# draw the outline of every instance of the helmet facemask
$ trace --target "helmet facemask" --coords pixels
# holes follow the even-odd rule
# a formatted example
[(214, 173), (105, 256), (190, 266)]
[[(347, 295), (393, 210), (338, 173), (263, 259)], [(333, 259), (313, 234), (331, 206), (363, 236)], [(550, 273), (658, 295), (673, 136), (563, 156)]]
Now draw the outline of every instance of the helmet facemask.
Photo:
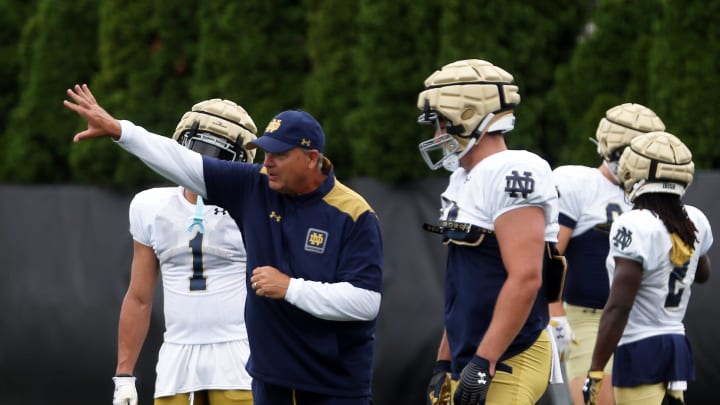
[[(619, 160), (626, 146), (623, 146), (618, 148), (613, 151), (607, 156), (603, 158), (603, 163), (610, 173), (615, 180), (616, 184), (620, 182), (619, 176), (618, 174)], [(593, 138), (589, 139), (597, 143)]]
[[(496, 114), (490, 113), (481, 121), (477, 129), (469, 136), (449, 133), (458, 126), (454, 126), (447, 120), (446, 130), (443, 131), (438, 113), (434, 113), (437, 130), (433, 138), (422, 142), (418, 145), (422, 156), (428, 166), (433, 170), (442, 166), (451, 173), (460, 167), (460, 161), (477, 143), (487, 133), (504, 133), (513, 129), (515, 117), (509, 112)], [(419, 123), (426, 124), (425, 117), (429, 115), (423, 112), (418, 119)], [(438, 158), (438, 151), (442, 151), (442, 156)]]
[[(455, 126), (448, 120), (444, 118), (437, 112), (428, 109), (418, 116), (418, 123), (423, 124), (430, 125), (434, 124), (436, 128), (435, 134), (439, 134), (432, 138), (422, 142), (418, 145), (421, 155), (428, 166), (433, 170), (443, 167), (449, 171), (455, 171), (459, 166), (459, 160), (473, 147), (478, 138), (474, 136), (464, 136), (457, 133), (457, 126)], [(446, 124), (444, 128), (439, 121), (444, 120)]]

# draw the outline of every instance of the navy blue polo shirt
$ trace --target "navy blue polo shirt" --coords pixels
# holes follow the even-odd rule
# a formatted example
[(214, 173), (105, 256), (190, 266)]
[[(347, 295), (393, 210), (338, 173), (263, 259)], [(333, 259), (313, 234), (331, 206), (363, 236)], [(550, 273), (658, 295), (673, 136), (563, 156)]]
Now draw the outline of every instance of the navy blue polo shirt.
[[(262, 165), (237, 163), (203, 157), (203, 168), (208, 201), (227, 209), (241, 230), (247, 253), (248, 291), (252, 270), (259, 266), (274, 266), (290, 277), (329, 283), (348, 282), (357, 287), (381, 293), (383, 251), (378, 219), (367, 202), (358, 194), (336, 180), (332, 171), (318, 189), (308, 194), (291, 196), (270, 189)], [(272, 299), (249, 293), (245, 313), (251, 352), (247, 367), (252, 377), (266, 383), (334, 396), (368, 396), (371, 390), (376, 321), (331, 321), (318, 318), (283, 300)]]

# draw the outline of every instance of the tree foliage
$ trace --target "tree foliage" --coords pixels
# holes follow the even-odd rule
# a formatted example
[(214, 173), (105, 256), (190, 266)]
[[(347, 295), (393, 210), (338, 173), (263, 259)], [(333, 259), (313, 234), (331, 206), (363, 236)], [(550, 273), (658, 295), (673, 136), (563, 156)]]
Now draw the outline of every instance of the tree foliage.
[[(3, 146), (0, 155), (0, 177), (26, 183), (49, 183), (67, 180), (72, 176), (67, 160), (71, 147), (71, 139), (65, 135), (74, 131), (74, 126), (61, 106), (60, 101), (67, 87), (64, 81), (70, 76), (85, 81), (96, 69), (95, 45), (97, 14), (90, 0), (83, 0), (70, 3), (57, 0), (40, 0), (37, 5), (37, 10), (25, 21), (17, 49), (17, 59), (9, 58), (11, 65), (15, 60), (20, 68), (17, 78), (17, 100), (12, 107), (1, 112), (6, 115), (0, 122), (7, 120), (7, 126), (0, 136)], [(16, 16), (28, 15), (17, 11)], [(12, 89), (7, 97), (13, 97)], [(67, 24), (72, 19), (75, 24)]]
[(717, 139), (720, 132), (720, 119), (717, 112), (720, 102), (720, 2), (695, 2), (665, 1), (662, 16), (655, 23), (655, 31), (650, 44), (647, 85), (650, 89), (651, 99), (667, 126), (667, 130), (684, 140), (693, 153), (693, 160), (698, 168), (720, 168), (720, 156)]
[(653, 34), (653, 22), (659, 18), (661, 9), (660, 4), (662, 0), (652, 0), (633, 3), (631, 7), (625, 0), (600, 0), (586, 24), (568, 64), (558, 66), (555, 72), (555, 86), (549, 92), (553, 112), (560, 118), (551, 135), (554, 150), (550, 150), (556, 165), (578, 163), (596, 165), (600, 162), (595, 146), (587, 139), (594, 138), (598, 123), (608, 109), (618, 104), (629, 102), (640, 103), (661, 114), (651, 102), (647, 86), (648, 68), (648, 44)]
[[(394, 183), (416, 177), (423, 165), (416, 146), (423, 138), (431, 136), (431, 132), (417, 126), (415, 122), (418, 112), (416, 105), (417, 95), (425, 76), (434, 69), (433, 53), (436, 48), (432, 25), (436, 10), (431, 7), (425, 8), (415, 7), (416, 2), (405, 0), (382, 2), (369, 0), (360, 2), (357, 20), (359, 35), (353, 71), (357, 78), (355, 93), (359, 106), (346, 117), (353, 131), (348, 138), (355, 161), (359, 163), (355, 168), (359, 175), (385, 179)], [(398, 57), (402, 51), (403, 57)]]
[(18, 103), (21, 74), (25, 66), (21, 66), (21, 60), (20, 55), (24, 53), (19, 45), (26, 41), (20, 41), (24, 27), (28, 24), (27, 20), (37, 6), (36, 1), (16, 0), (5, 0), (0, 2), (0, 130), (0, 137), (4, 133), (9, 116), (8, 112)]
[(392, 184), (443, 173), (429, 171), (421, 160), (416, 144), (432, 136), (432, 129), (416, 125), (416, 100), (425, 78), (442, 65), (463, 58), (486, 59), (512, 73), (522, 96), (515, 130), (508, 135), (509, 147), (531, 150), (547, 158), (553, 166), (564, 164), (597, 165), (598, 157), (589, 141), (606, 109), (623, 102), (637, 102), (656, 110), (670, 131), (684, 139), (694, 152), (697, 169), (715, 168), (720, 162), (720, 152), (714, 135), (720, 128), (715, 108), (719, 99), (720, 4), (663, 0), (632, 2), (620, 0), (559, 0), (555, 2), (529, 2), (521, 0), (491, 0), (479, 3), (456, 0), (249, 0), (238, 2), (179, 0), (132, 2), (113, 0), (63, 2), (59, 0), (0, 0), (2, 27), (0, 73), (0, 181), (8, 183), (83, 183), (123, 189), (143, 187), (163, 180), (135, 158), (106, 140), (71, 144), (72, 134), (84, 128), (83, 122), (59, 104), (65, 89), (76, 83), (88, 82), (103, 106), (118, 118), (127, 119), (169, 137), (182, 114), (199, 101), (215, 97), (233, 100), (249, 110), (261, 134), (270, 118), (285, 109), (305, 109), (322, 123), (328, 139), (326, 152), (340, 177), (372, 177)]
[(357, 76), (355, 72), (353, 49), (356, 49), (358, 38), (355, 18), (358, 11), (358, 3), (344, 0), (307, 0), (307, 18), (308, 22), (307, 45), (309, 71), (306, 77), (303, 98), (303, 105), (322, 125), (327, 137), (325, 154), (333, 162), (338, 176), (344, 178), (356, 175), (355, 165), (361, 167), (360, 162), (354, 160), (350, 140), (351, 135), (357, 136), (358, 131), (351, 127), (347, 118), (350, 113), (358, 108), (358, 99), (353, 89), (357, 87)]

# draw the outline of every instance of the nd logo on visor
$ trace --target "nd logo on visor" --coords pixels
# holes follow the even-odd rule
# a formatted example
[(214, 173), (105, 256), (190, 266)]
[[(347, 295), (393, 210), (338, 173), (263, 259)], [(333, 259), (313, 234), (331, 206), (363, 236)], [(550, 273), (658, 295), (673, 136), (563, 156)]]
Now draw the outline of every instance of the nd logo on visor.
[(282, 120), (275, 118), (270, 121), (265, 130), (265, 132), (270, 133), (274, 132), (279, 129), (282, 123)]

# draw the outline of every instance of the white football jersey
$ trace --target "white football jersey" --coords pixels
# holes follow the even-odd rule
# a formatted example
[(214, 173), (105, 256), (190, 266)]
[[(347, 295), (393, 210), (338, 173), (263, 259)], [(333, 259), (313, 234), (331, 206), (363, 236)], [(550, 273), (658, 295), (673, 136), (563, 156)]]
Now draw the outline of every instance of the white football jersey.
[(244, 309), (246, 294), (246, 255), (241, 234), (235, 222), (224, 209), (211, 205), (205, 206), (202, 212), (203, 234), (196, 226), (189, 230), (196, 212), (196, 206), (185, 199), (182, 187), (152, 188), (138, 193), (131, 202), (129, 212), (131, 234), (136, 241), (152, 248), (159, 261), (163, 288), (165, 327), (164, 340), (157, 367), (156, 397), (201, 389), (249, 389), (251, 380), (245, 369), (249, 349), (244, 319)]
[(634, 342), (648, 337), (666, 334), (685, 334), (683, 321), (691, 294), (691, 290), (700, 256), (707, 253), (713, 242), (713, 237), (708, 219), (700, 210), (692, 206), (684, 205), (687, 213), (697, 229), (697, 239), (692, 256), (684, 266), (676, 266), (671, 263), (670, 256), (672, 245), (670, 235), (663, 223), (652, 211), (642, 209), (632, 210), (621, 215), (612, 225), (610, 235), (610, 250), (607, 261), (608, 276), (612, 283), (615, 267), (614, 257), (620, 257), (642, 263), (643, 274), (641, 283), (619, 345)]
[(452, 173), (447, 189), (441, 195), (441, 220), (463, 224), (470, 224), (494, 231), (494, 223), (497, 218), (508, 211), (522, 207), (539, 206), (544, 210), (546, 223), (545, 230), (545, 240), (549, 242), (557, 242), (558, 224), (558, 199), (549, 164), (544, 160), (531, 152), (519, 150), (507, 150), (487, 156), (469, 171), (459, 168)]
[(624, 190), (610, 181), (596, 168), (574, 165), (556, 167), (553, 173), (560, 197), (559, 202), (559, 212), (576, 222), (571, 237), (580, 235), (597, 225), (612, 223), (621, 213), (631, 210), (633, 205), (625, 198)]

